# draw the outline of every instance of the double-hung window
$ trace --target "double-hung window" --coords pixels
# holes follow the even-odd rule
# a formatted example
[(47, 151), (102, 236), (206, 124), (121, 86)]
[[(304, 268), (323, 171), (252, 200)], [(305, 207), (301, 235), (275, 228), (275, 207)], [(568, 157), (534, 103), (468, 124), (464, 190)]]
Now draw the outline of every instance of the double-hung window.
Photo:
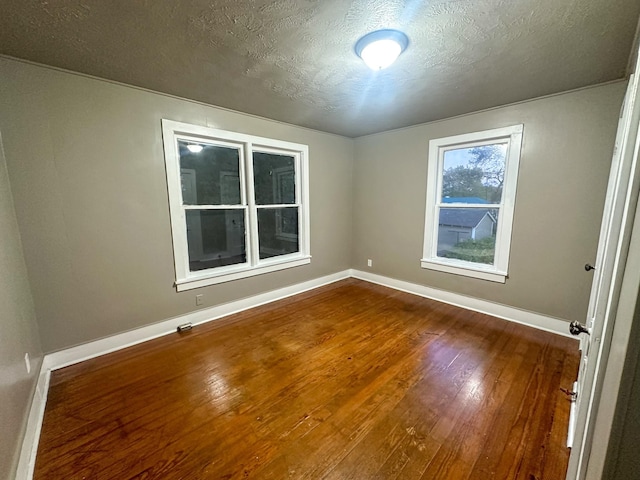
[(308, 147), (304, 145), (220, 130), (166, 120), (162, 124), (177, 287), (178, 291), (195, 288), (310, 263), (309, 240)]
[(508, 273), (508, 265), (523, 125), (509, 127), (431, 140), (429, 146), (426, 210), (422, 267), (430, 269), (504, 283)]

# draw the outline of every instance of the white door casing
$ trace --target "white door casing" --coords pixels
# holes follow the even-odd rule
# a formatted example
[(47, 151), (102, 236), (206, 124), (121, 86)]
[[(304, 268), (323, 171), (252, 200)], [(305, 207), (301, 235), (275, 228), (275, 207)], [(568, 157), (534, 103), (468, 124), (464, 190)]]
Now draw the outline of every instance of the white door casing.
[(592, 448), (606, 449), (606, 445), (593, 446), (593, 433), (607, 359), (609, 352), (621, 285), (638, 195), (637, 153), (638, 133), (638, 124), (640, 120), (640, 106), (637, 75), (631, 75), (619, 122), (601, 228), (589, 306), (586, 322), (590, 335), (581, 334), (581, 362), (577, 381), (575, 415), (569, 429), (574, 431), (572, 447), (566, 480), (582, 480), (586, 478), (587, 467)]

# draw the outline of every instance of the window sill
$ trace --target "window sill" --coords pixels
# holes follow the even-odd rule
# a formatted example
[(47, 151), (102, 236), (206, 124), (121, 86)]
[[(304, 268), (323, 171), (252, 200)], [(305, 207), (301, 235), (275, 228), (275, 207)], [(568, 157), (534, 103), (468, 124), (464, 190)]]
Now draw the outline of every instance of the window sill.
[(246, 266), (240, 267), (236, 270), (217, 273), (210, 273), (198, 275), (183, 279), (179, 279), (175, 282), (176, 290), (179, 292), (226, 282), (272, 272), (304, 265), (310, 263), (311, 259), (309, 254), (304, 256), (297, 256), (283, 260), (279, 259), (276, 261), (264, 260), (262, 264), (254, 267)]
[(498, 283), (505, 283), (507, 275), (507, 272), (501, 272), (491, 268), (486, 268), (478, 267), (472, 263), (459, 261), (460, 262), (449, 262), (432, 259), (421, 259), (421, 267), (427, 269), (464, 276), (486, 280)]

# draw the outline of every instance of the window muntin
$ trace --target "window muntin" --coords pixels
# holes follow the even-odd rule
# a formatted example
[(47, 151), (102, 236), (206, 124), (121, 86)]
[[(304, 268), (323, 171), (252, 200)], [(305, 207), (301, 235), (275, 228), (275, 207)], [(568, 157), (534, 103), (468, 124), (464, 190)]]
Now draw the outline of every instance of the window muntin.
[(500, 282), (504, 282), (507, 276), (514, 203), (523, 125), (516, 126), (432, 140), (430, 144), (423, 258), (421, 262), (422, 267)]
[(176, 284), (179, 291), (309, 263), (308, 173), (308, 146), (257, 137), (176, 122), (163, 119), (163, 132), (176, 272)]

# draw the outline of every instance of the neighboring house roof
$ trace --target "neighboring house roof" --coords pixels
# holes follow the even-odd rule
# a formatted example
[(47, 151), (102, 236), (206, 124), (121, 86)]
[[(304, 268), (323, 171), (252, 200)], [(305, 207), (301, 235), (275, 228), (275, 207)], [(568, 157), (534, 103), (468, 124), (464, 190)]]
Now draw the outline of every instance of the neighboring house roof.
[(454, 227), (475, 228), (487, 214), (495, 224), (495, 218), (491, 215), (487, 209), (471, 208), (444, 208), (440, 210), (439, 225), (450, 226)]
[(447, 197), (442, 198), (442, 203), (457, 203), (478, 204), (485, 204), (489, 203), (488, 201), (479, 197), (451, 197), (447, 196)]

